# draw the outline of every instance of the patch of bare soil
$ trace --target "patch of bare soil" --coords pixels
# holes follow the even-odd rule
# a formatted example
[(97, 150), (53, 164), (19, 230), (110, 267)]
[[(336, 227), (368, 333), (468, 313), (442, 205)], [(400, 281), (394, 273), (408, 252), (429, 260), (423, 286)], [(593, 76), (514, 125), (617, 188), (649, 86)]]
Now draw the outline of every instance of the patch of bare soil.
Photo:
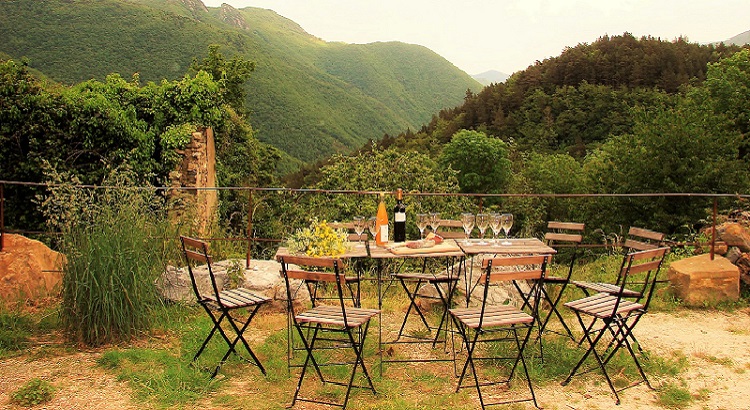
[[(750, 310), (745, 309), (731, 313), (690, 311), (677, 313), (648, 313), (637, 326), (635, 333), (644, 348), (661, 357), (670, 357), (675, 353), (686, 356), (689, 363), (688, 368), (674, 379), (659, 379), (653, 376), (649, 378), (653, 387), (657, 389), (666, 383), (673, 383), (679, 386), (684, 380), (685, 386), (697, 399), (684, 410), (750, 409), (748, 394), (750, 390)], [(617, 407), (603, 377), (598, 373), (594, 373), (585, 384), (576, 383), (574, 378), (570, 385), (563, 387), (556, 383), (541, 389), (538, 394), (545, 409), (649, 409), (658, 408), (656, 392), (642, 384), (626, 390), (620, 394), (623, 403)]]
[[(750, 389), (750, 309), (730, 313), (710, 312), (648, 313), (637, 326), (636, 335), (647, 350), (658, 356), (670, 358), (674, 354), (684, 355), (689, 362), (688, 369), (673, 379), (661, 379), (651, 376), (652, 385), (657, 388), (666, 383), (686, 383), (684, 387), (698, 398), (686, 410), (750, 409), (747, 393)], [(21, 408), (10, 404), (10, 393), (31, 379), (37, 377), (51, 382), (57, 389), (51, 402), (36, 408), (53, 409), (143, 409), (143, 404), (132, 401), (130, 388), (95, 365), (100, 352), (79, 352), (57, 355), (41, 355), (38, 348), (17, 357), (0, 360), (0, 409), (17, 410)], [(536, 389), (540, 404), (545, 409), (590, 409), (594, 410), (627, 409), (637, 410), (658, 408), (656, 392), (642, 384), (621, 392), (622, 405), (617, 406), (601, 374), (595, 373), (585, 378), (576, 377), (568, 386), (563, 387), (556, 381)]]

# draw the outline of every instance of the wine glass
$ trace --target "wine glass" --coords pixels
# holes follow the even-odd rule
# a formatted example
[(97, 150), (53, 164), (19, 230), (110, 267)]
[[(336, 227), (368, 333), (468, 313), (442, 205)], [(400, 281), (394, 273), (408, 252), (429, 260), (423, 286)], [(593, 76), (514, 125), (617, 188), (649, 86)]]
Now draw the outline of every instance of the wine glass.
[(510, 213), (505, 213), (501, 215), (501, 226), (505, 234), (505, 241), (501, 243), (504, 245), (509, 245), (513, 244), (508, 240), (508, 234), (513, 225), (513, 215)]
[(416, 220), (417, 226), (420, 232), (420, 239), (422, 239), (425, 228), (426, 228), (430, 221), (430, 216), (427, 214), (417, 214), (416, 216)]
[(480, 232), (480, 241), (477, 245), (485, 245), (489, 244), (484, 240), (484, 234), (489, 224), (489, 215), (485, 213), (480, 213), (476, 215), (476, 225)]
[(439, 213), (430, 213), (430, 220), (429, 225), (431, 226), (433, 233), (437, 234), (437, 231), (441, 221)]
[(493, 243), (497, 244), (498, 240), (497, 239), (498, 234), (501, 230), (502, 223), (501, 214), (497, 213), (490, 213), (490, 227), (492, 231), (493, 235)]
[(377, 230), (376, 225), (376, 217), (370, 217), (366, 222), (366, 226), (369, 231), (372, 238), (374, 241), (376, 234)]
[(360, 247), (364, 246), (362, 243), (362, 233), (364, 232), (366, 224), (365, 222), (365, 218), (362, 216), (355, 216), (353, 219), (353, 224), (354, 230), (358, 237), (360, 243), (356, 247)]
[(466, 239), (463, 243), (467, 244), (469, 243), (470, 235), (475, 223), (475, 217), (473, 213), (462, 213), (461, 218), (462, 225), (466, 235)]

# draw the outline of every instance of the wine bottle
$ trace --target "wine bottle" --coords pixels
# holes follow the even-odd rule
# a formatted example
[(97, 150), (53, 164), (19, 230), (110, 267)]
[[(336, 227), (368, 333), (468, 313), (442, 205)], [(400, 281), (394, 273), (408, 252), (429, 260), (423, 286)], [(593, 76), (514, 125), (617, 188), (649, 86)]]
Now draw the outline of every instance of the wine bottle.
[(398, 188), (396, 192), (396, 198), (397, 202), (394, 208), (394, 242), (406, 242), (406, 206), (402, 203), (403, 198), (403, 194), (402, 189)]
[(375, 241), (377, 246), (385, 246), (387, 243), (389, 238), (388, 225), (388, 217), (384, 201), (384, 195), (382, 192), (380, 195), (380, 200), (376, 216), (376, 230)]

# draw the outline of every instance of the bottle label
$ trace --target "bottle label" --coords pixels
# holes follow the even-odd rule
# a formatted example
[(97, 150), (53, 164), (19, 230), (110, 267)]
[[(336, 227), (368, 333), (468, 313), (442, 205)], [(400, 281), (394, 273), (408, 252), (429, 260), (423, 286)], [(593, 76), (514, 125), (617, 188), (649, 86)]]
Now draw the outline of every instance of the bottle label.
[(405, 222), (406, 220), (406, 214), (403, 212), (396, 212), (394, 216), (394, 221), (397, 222)]
[(382, 225), (380, 228), (380, 241), (384, 243), (388, 242), (389, 235), (388, 226), (389, 225)]

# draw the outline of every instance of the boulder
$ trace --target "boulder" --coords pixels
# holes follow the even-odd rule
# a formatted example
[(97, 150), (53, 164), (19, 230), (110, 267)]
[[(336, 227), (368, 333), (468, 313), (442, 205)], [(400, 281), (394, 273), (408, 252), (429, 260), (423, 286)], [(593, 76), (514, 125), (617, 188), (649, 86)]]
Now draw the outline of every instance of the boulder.
[[(217, 284), (220, 290), (231, 288), (230, 271), (234, 269), (242, 269), (244, 276), (244, 282), (237, 285), (272, 299), (275, 307), (282, 309), (286, 307), (285, 302), (287, 298), (285, 281), (280, 274), (280, 264), (273, 260), (251, 260), (250, 268), (245, 270), (245, 261), (239, 259), (219, 261), (212, 264), (212, 269), (216, 278)], [(168, 266), (165, 272), (157, 283), (162, 296), (166, 300), (194, 304), (196, 300), (187, 267), (180, 267)], [(213, 292), (206, 264), (193, 269), (198, 289), (202, 296)], [(309, 301), (309, 295), (306, 288), (302, 287), (296, 296), (297, 302)], [(292, 284), (293, 289), (299, 288), (299, 280), (294, 280)]]
[(65, 262), (65, 256), (52, 250), (41, 242), (20, 235), (10, 234), (3, 234), (4, 243), (2, 252), (0, 252), (0, 300), (10, 302), (47, 297), (55, 294), (59, 291), (62, 275), (62, 268)]
[(686, 304), (692, 306), (700, 306), (713, 305), (719, 302), (728, 301), (735, 301), (739, 299), (739, 268), (722, 256), (715, 256), (712, 261), (709, 254), (705, 254), (676, 261), (671, 263), (667, 274), (670, 284), (671, 291)]
[(742, 252), (750, 252), (750, 233), (745, 226), (739, 223), (731, 222), (727, 222), (717, 227), (717, 235), (730, 247), (734, 246), (739, 248)]

